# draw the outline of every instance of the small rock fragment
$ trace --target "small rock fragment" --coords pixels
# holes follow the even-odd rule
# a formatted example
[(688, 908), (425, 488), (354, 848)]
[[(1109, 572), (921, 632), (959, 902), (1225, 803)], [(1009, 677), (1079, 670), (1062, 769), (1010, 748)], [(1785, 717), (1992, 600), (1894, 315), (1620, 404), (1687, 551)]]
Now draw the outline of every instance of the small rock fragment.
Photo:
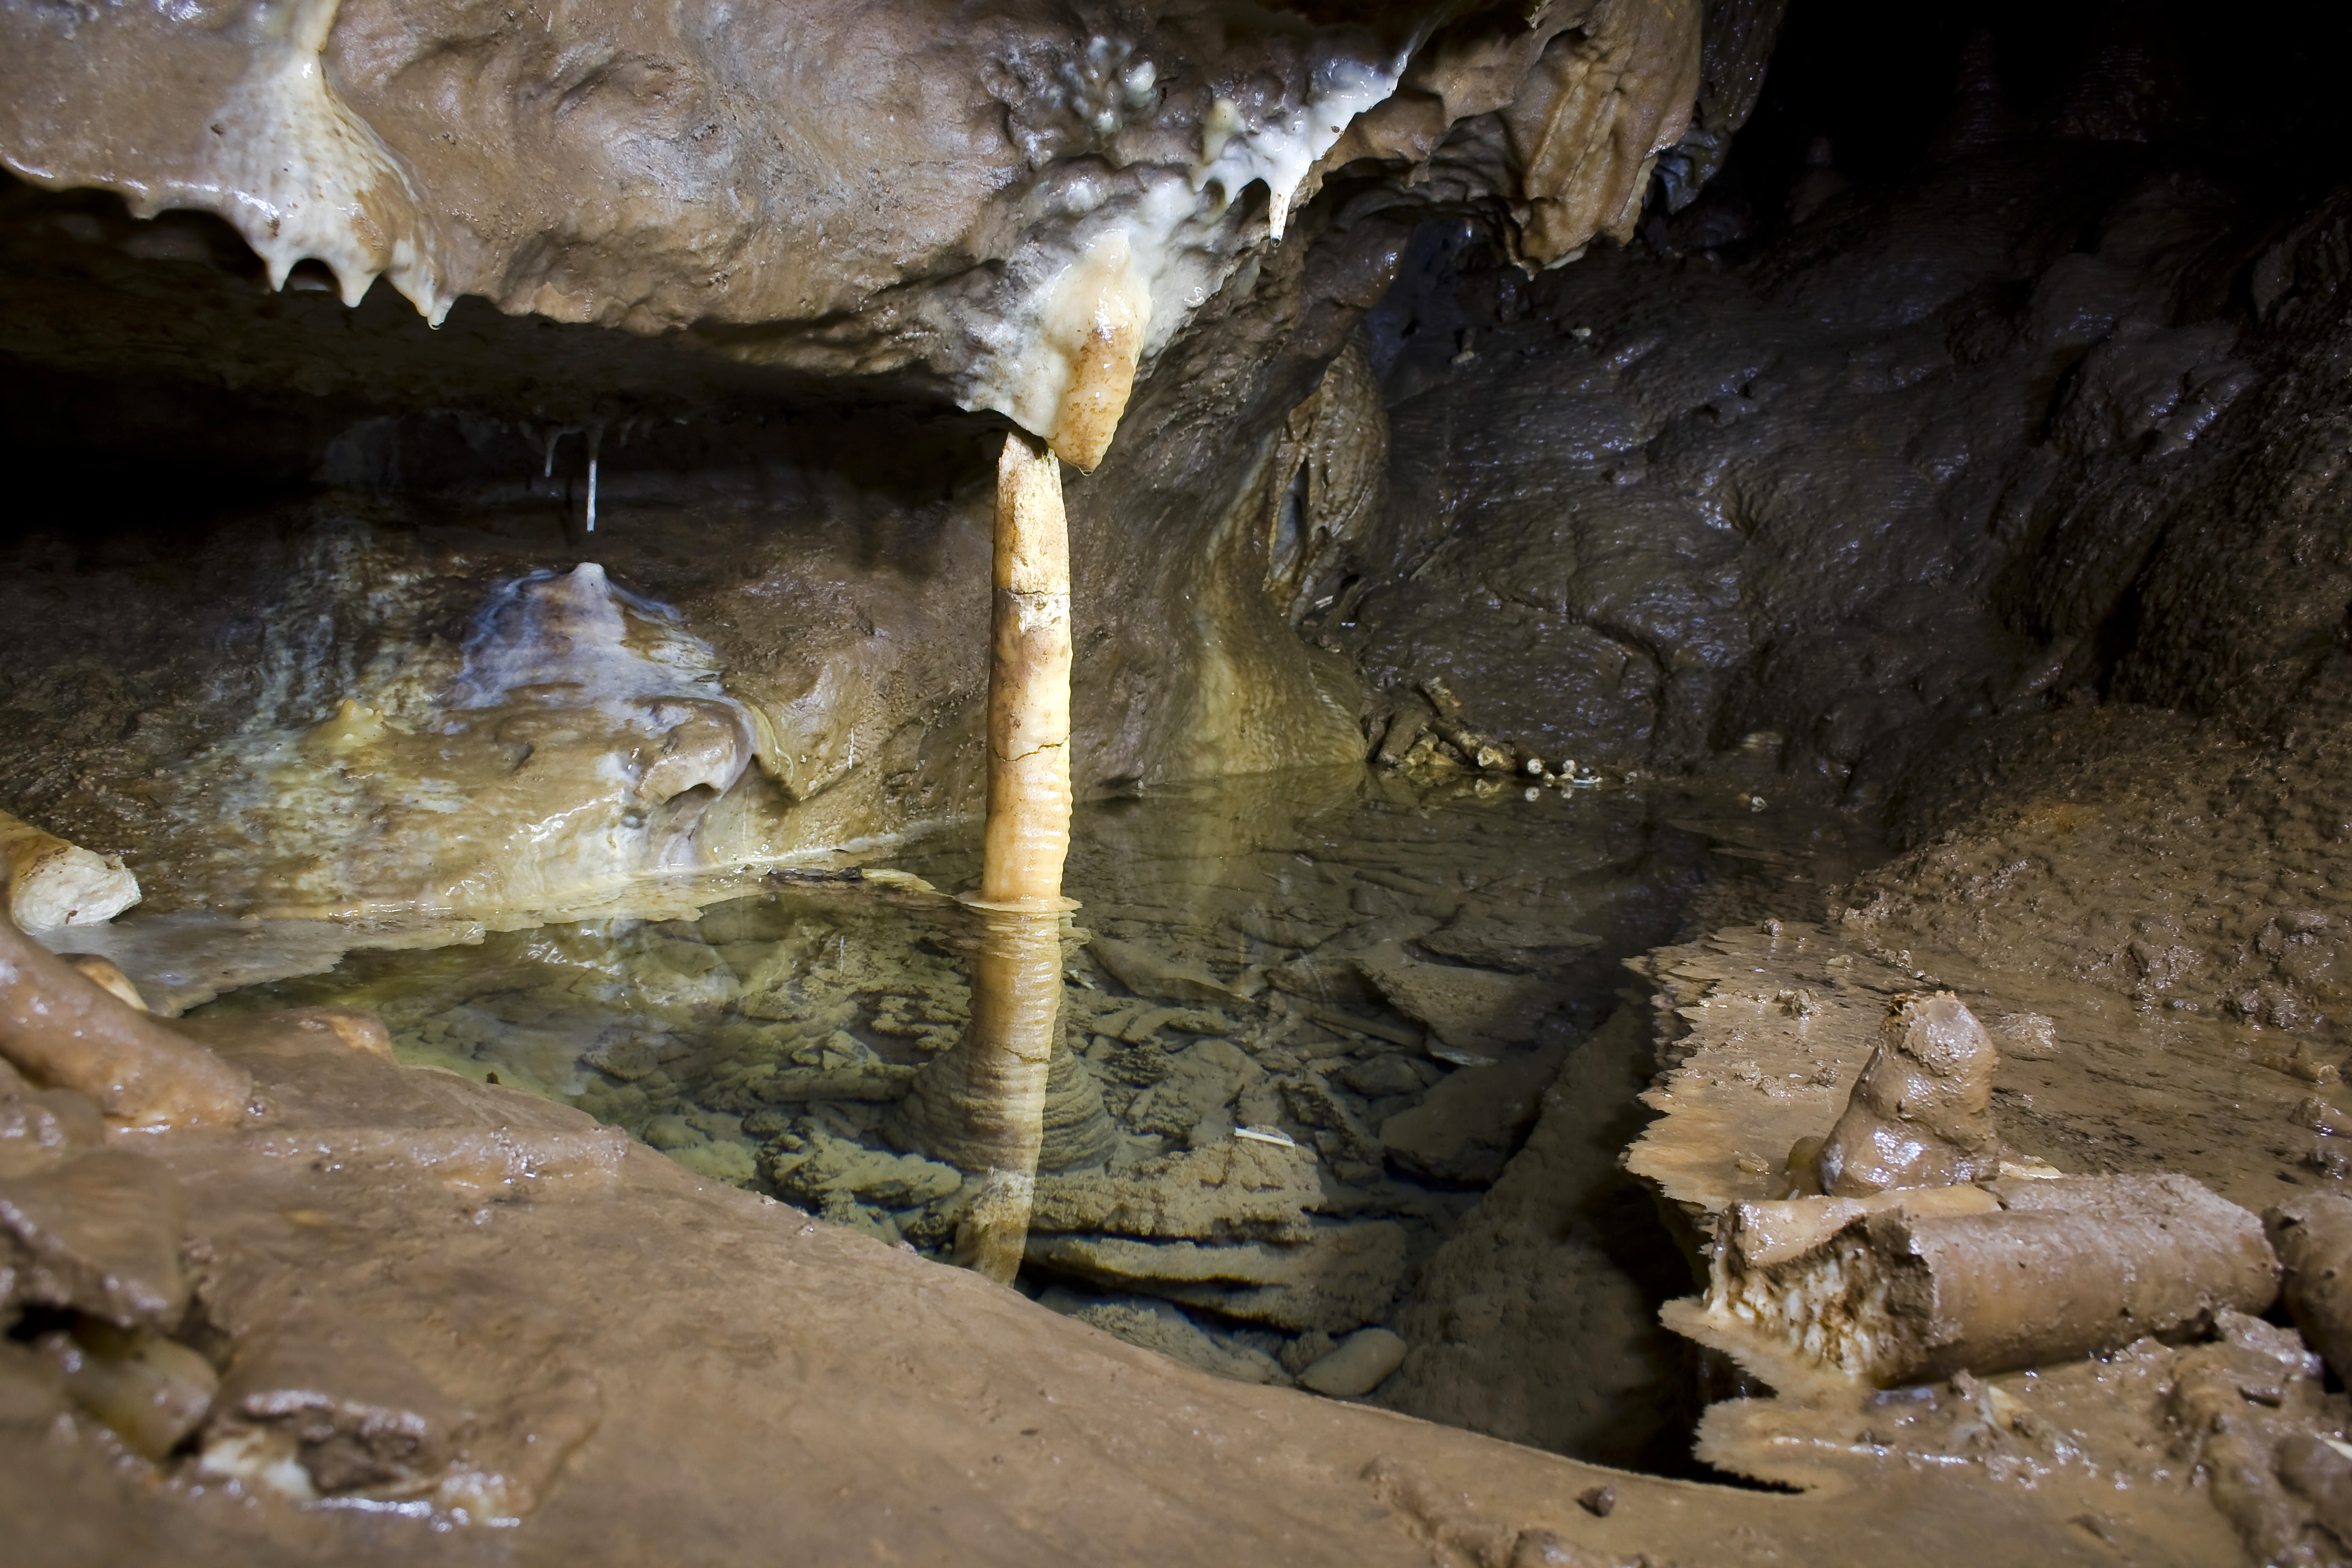
[(1382, 1052), (1352, 1063), (1336, 1075), (1341, 1082), (1357, 1092), (1373, 1100), (1419, 1093), (1438, 1077), (1436, 1069), (1418, 1063), (1415, 1058), (1398, 1052)]
[(1495, 1066), (1459, 1069), (1439, 1082), (1421, 1103), (1387, 1120), (1379, 1130), (1389, 1158), (1404, 1170), (1444, 1182), (1483, 1186), (1496, 1181), (1540, 1108), (1544, 1089), (1557, 1075), (1562, 1052), (1550, 1049), (1514, 1056)]
[(2003, 1056), (2028, 1060), (2053, 1060), (2059, 1053), (2054, 1020), (2044, 1016), (2031, 1014), (2010, 1014), (1995, 1020), (1987, 1030)]
[(85, 1317), (70, 1334), (47, 1335), (40, 1345), (63, 1372), (67, 1392), (144, 1458), (160, 1461), (205, 1418), (220, 1380), (209, 1363), (189, 1347), (153, 1333), (127, 1331)]
[(1402, 1363), (1407, 1351), (1406, 1341), (1390, 1330), (1370, 1326), (1349, 1335), (1334, 1350), (1308, 1365), (1298, 1376), (1300, 1385), (1330, 1397), (1351, 1398), (1370, 1394)]
[(1508, 1562), (1509, 1568), (1615, 1568), (1615, 1560), (1591, 1552), (1551, 1531), (1540, 1529), (1531, 1529), (1521, 1531), (1515, 1542)]
[(2342, 1378), (2352, 1366), (2352, 1199), (2332, 1192), (2305, 1193), (2267, 1211), (2263, 1218), (2269, 1237), (2284, 1268), (2284, 1296), (2286, 1308), (2305, 1338)]

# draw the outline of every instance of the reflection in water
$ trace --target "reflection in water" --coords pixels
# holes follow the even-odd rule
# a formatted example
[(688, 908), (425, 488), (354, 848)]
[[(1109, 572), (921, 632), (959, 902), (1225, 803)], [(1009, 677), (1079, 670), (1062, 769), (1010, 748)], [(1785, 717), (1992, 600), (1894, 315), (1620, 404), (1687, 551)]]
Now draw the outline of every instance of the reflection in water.
[(893, 1129), (901, 1140), (981, 1179), (956, 1237), (953, 1258), (988, 1278), (1010, 1284), (1023, 1262), (1041, 1148), (1050, 1067), (1058, 1041), (1065, 911), (1060, 884), (1070, 842), (1070, 591), (1066, 531), (1056, 458), (1014, 433), (1007, 436), (1001, 458), (994, 542), (987, 818), (981, 893), (982, 941), (974, 963), (971, 1026), (960, 1045), (921, 1070)]
[(955, 1237), (951, 1259), (1001, 1282), (1011, 1282), (1021, 1266), (1040, 1159), (1050, 1069), (1059, 1042), (1065, 914), (982, 910), (980, 946), (973, 958), (971, 1025), (961, 1043), (923, 1068), (887, 1128), (893, 1139), (980, 1179)]

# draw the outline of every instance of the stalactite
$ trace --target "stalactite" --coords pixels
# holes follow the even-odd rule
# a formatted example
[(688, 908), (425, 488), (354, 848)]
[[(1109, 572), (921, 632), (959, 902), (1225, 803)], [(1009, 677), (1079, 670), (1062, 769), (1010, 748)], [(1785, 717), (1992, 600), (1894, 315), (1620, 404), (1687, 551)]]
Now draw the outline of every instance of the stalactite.
[(596, 531), (600, 453), (601, 441), (604, 427), (600, 423), (589, 426), (586, 436), (587, 448), (587, 483), (583, 533), (593, 534)]

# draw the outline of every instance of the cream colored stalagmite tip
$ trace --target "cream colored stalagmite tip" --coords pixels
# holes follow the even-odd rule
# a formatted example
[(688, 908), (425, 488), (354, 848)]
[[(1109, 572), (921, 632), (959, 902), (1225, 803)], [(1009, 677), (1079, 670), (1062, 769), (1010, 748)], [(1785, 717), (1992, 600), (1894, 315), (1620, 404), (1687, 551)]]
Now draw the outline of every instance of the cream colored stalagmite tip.
[(22, 930), (47, 930), (64, 926), (103, 923), (141, 900), (136, 879), (117, 858), (103, 858), (0, 810), (0, 862), (8, 875), (7, 915)]

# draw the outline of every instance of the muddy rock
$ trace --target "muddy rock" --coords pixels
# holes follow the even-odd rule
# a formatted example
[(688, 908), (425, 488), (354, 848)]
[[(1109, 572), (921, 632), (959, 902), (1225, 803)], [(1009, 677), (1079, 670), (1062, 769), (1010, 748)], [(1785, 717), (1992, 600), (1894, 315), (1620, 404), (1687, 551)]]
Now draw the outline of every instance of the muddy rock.
[(1201, 1150), (1148, 1162), (1118, 1173), (1041, 1177), (1037, 1184), (1030, 1227), (1039, 1233), (1105, 1234), (1150, 1239), (1219, 1241), (1252, 1239), (1301, 1243), (1313, 1233), (1308, 1211), (1323, 1200), (1312, 1156), (1303, 1151), (1246, 1140), (1227, 1140)]
[(2305, 1341), (2336, 1369), (2352, 1364), (2352, 1199), (2324, 1192), (2303, 1194), (2265, 1213), (2265, 1227), (2284, 1269), (2284, 1301)]
[(0, 1229), (9, 1251), (0, 1268), (0, 1301), (73, 1309), (125, 1327), (171, 1327), (188, 1297), (179, 1256), (188, 1205), (170, 1168), (138, 1152), (102, 1149), (83, 1153), (47, 1171), (0, 1179)]
[(1368, 1327), (1347, 1336), (1332, 1351), (1309, 1363), (1297, 1378), (1300, 1385), (1328, 1396), (1351, 1398), (1371, 1394), (1403, 1361), (1407, 1351), (1406, 1342), (1391, 1330)]
[(1380, 1140), (1388, 1158), (1404, 1169), (1439, 1181), (1471, 1185), (1488, 1185), (1500, 1175), (1528, 1127), (1537, 1117), (1543, 1095), (1557, 1075), (1564, 1051), (1557, 1047), (1513, 1053), (1493, 1066), (1456, 1068), (1431, 1089), (1419, 1105), (1389, 1119), (1380, 1127)]
[(1290, 1331), (1334, 1333), (1355, 1328), (1383, 1310), (1402, 1282), (1405, 1263), (1405, 1234), (1391, 1222), (1320, 1226), (1297, 1243), (1249, 1242), (1223, 1246), (1074, 1237), (1032, 1237), (1028, 1258), (1033, 1265), (1114, 1288), (1139, 1290), (1226, 1317)]

